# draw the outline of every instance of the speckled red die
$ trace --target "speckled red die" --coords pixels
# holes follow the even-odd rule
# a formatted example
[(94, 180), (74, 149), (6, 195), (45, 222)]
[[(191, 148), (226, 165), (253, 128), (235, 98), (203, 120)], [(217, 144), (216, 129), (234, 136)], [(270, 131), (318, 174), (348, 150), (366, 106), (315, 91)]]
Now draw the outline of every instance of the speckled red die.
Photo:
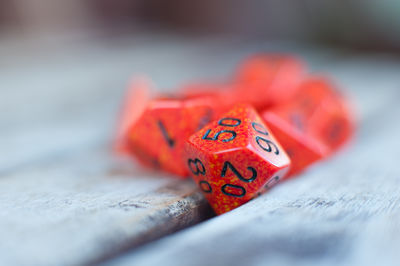
[(300, 82), (304, 79), (306, 66), (300, 59), (288, 55), (270, 54), (259, 54), (251, 57), (244, 61), (239, 67), (236, 76), (236, 82), (238, 85), (235, 92), (238, 98), (254, 105), (258, 110), (269, 106), (281, 104), (291, 99), (296, 93), (299, 87)]
[(290, 104), (283, 106), (279, 106), (275, 108), (269, 109), (261, 113), (261, 115), (268, 126), (284, 148), (291, 160), (292, 164), (289, 172), (285, 179), (295, 176), (297, 174), (313, 163), (322, 159), (329, 155), (329, 148), (316, 138), (315, 138), (303, 131), (305, 124), (303, 121), (307, 119), (302, 113), (301, 110)]
[[(314, 98), (314, 102), (319, 102), (319, 109), (315, 110), (310, 121), (313, 126), (310, 126), (310, 134), (322, 142), (329, 147), (331, 153), (335, 152), (349, 140), (354, 133), (355, 129), (355, 120), (354, 111), (346, 99), (335, 86), (332, 81), (325, 78), (320, 77), (307, 80), (303, 85), (301, 91), (304, 91), (304, 95), (318, 95), (318, 98)], [(298, 99), (303, 102), (307, 99)]]
[(292, 165), (289, 173), (286, 178), (292, 177), (300, 172), (313, 163), (326, 157), (340, 146), (351, 135), (352, 129), (351, 115), (345, 107), (343, 98), (337, 93), (327, 81), (321, 78), (310, 78), (301, 85), (299, 92), (293, 100), (286, 104), (265, 110), (261, 115), (264, 120), (286, 151), (292, 161)]
[(266, 185), (271, 185), (275, 183), (286, 174), (290, 166), (290, 159), (259, 116), (252, 106), (240, 104), (236, 106), (217, 120), (209, 124), (189, 138), (186, 144), (186, 164), (193, 177), (217, 214), (221, 214), (231, 210), (247, 202), (258, 195)]
[(138, 120), (145, 109), (152, 96), (152, 90), (153, 86), (150, 80), (144, 77), (135, 77), (131, 82), (126, 92), (124, 97), (124, 101), (119, 118), (115, 137), (114, 146), (114, 151), (119, 154), (129, 154), (130, 149), (127, 143), (128, 133), (130, 127)]
[(188, 137), (215, 118), (219, 113), (213, 98), (205, 96), (185, 99), (171, 98), (160, 98), (150, 101), (137, 121), (130, 127), (127, 140), (131, 153), (143, 164), (149, 167), (158, 169), (184, 177), (188, 177), (188, 172), (183, 159), (183, 150), (184, 144)]

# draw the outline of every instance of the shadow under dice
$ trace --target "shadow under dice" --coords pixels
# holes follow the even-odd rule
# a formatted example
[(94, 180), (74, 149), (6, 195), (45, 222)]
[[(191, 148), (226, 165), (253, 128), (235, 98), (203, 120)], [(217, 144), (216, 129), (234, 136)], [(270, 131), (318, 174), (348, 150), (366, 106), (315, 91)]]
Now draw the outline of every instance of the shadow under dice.
[(271, 187), (288, 172), (290, 164), (289, 158), (253, 108), (247, 105), (238, 105), (215, 122), (209, 124), (189, 138), (186, 144), (186, 160), (187, 166), (193, 177), (217, 214), (221, 214), (231, 210), (247, 202), (265, 190), (265, 186)]

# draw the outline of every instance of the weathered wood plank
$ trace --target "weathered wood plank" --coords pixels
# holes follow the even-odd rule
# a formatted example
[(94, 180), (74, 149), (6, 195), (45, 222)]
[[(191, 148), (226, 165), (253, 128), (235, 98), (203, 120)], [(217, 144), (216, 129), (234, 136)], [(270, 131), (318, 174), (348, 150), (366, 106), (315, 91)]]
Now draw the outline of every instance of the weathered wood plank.
[(4, 65), (0, 65), (0, 79), (2, 83), (0, 94), (0, 149), (2, 153), (0, 160), (0, 234), (3, 239), (0, 243), (0, 264), (11, 265), (50, 265), (91, 263), (112, 256), (128, 247), (136, 246), (201, 221), (210, 215), (210, 210), (204, 199), (190, 181), (181, 181), (162, 175), (140, 171), (132, 167), (131, 162), (122, 162), (108, 153), (120, 100), (131, 73), (143, 67), (152, 68), (158, 61), (149, 62), (146, 54), (160, 55), (160, 47), (139, 46), (143, 49), (116, 49), (114, 54), (109, 55), (107, 46), (92, 50), (86, 46), (76, 49), (74, 54), (66, 47), (36, 54), (34, 58), (47, 57), (39, 65), (25, 59), (7, 62), (7, 55), (2, 55)]
[(93, 262), (114, 255), (128, 247), (136, 246), (201, 221), (209, 216), (211, 212), (202, 196), (197, 190), (196, 186), (189, 181), (179, 181), (173, 178), (140, 171), (133, 167), (131, 162), (116, 159), (100, 148), (90, 152), (86, 152), (49, 163), (43, 167), (34, 167), (0, 179), (0, 228), (2, 241), (0, 241), (0, 265), (72, 265)]

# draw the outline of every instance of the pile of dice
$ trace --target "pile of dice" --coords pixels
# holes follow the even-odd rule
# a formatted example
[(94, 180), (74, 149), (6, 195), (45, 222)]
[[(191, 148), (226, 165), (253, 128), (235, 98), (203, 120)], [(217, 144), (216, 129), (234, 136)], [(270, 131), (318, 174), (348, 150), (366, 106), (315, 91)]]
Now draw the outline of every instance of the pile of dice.
[(136, 82), (129, 90), (119, 126), (116, 147), (120, 153), (132, 155), (145, 166), (162, 170), (183, 178), (192, 176), (217, 214), (222, 214), (239, 206), (267, 191), (279, 181), (294, 177), (311, 164), (329, 156), (345, 143), (354, 131), (354, 123), (346, 100), (334, 87), (328, 79), (307, 74), (305, 64), (299, 59), (288, 55), (264, 54), (250, 57), (240, 64), (232, 80), (223, 84), (196, 84), (184, 86), (175, 97), (152, 97), (149, 84), (143, 81)]

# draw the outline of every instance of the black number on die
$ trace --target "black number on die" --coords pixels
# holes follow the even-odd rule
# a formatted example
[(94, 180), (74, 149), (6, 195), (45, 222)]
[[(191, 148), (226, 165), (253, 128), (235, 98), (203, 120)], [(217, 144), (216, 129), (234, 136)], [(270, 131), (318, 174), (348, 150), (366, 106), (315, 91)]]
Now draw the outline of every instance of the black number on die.
[(212, 188), (210, 184), (207, 181), (203, 180), (199, 182), (200, 189), (204, 192), (206, 193), (210, 193), (212, 192)]
[[(218, 124), (222, 126), (235, 127), (240, 125), (241, 124), (241, 120), (236, 118), (226, 117), (227, 118), (223, 118), (219, 120)], [(225, 122), (227, 121), (232, 121), (236, 122), (234, 124), (228, 123)]]
[(251, 124), (254, 130), (259, 133), (264, 135), (268, 136), (269, 134), (265, 127), (262, 125), (258, 123), (254, 122), (251, 123)]
[(161, 120), (158, 120), (157, 123), (160, 130), (169, 147), (173, 148), (175, 144), (175, 140), (170, 137), (164, 125)]
[[(206, 171), (204, 164), (197, 158), (193, 159), (188, 159), (188, 166), (191, 171), (194, 175), (200, 175), (198, 174), (205, 175)], [(192, 167), (194, 166), (195, 168)]]
[(218, 136), (219, 138), (220, 134), (227, 133), (231, 134), (231, 137), (229, 138), (221, 139), (222, 142), (227, 142), (231, 141), (236, 138), (236, 133), (235, 131), (227, 130), (222, 130), (216, 133), (213, 137), (209, 137), (209, 135), (211, 131), (211, 129), (208, 129), (202, 138), (202, 139), (207, 140), (218, 140)]
[(252, 167), (247, 167), (248, 170), (252, 172), (252, 176), (249, 178), (244, 178), (232, 164), (228, 161), (226, 161), (221, 172), (221, 177), (225, 177), (228, 169), (229, 168), (241, 181), (249, 183), (250, 182), (254, 181), (257, 177), (257, 170)]
[[(236, 132), (232, 130), (222, 130), (218, 132), (212, 137), (209, 136), (211, 132), (211, 129), (208, 129), (203, 136), (202, 139), (207, 140), (219, 140), (219, 136), (222, 134), (229, 134), (232, 136), (229, 138), (221, 139), (222, 142), (228, 142), (234, 140), (236, 137)], [(236, 118), (227, 117), (219, 120), (218, 124), (221, 126), (231, 127), (235, 127), (241, 124), (241, 120)], [(228, 121), (232, 121), (235, 123), (230, 122)]]
[(275, 143), (274, 143), (271, 141), (259, 136), (256, 136), (256, 141), (259, 146), (259, 147), (268, 152), (271, 152), (273, 147), (275, 151), (273, 152), (277, 155), (279, 155), (279, 150)]
[[(228, 196), (239, 197), (239, 198), (245, 196), (246, 192), (245, 188), (244, 188), (241, 186), (230, 184), (226, 184), (221, 187), (221, 191), (226, 195)], [(238, 189), (240, 190), (240, 194), (238, 194), (232, 193), (227, 191), (227, 188), (231, 188)]]
[[(279, 150), (276, 144), (273, 142), (263, 137), (257, 136), (256, 135), (255, 139), (260, 148), (268, 152), (272, 152), (273, 148), (274, 148), (275, 151), (273, 152), (277, 155), (279, 155)], [(254, 130), (258, 133), (268, 136), (269, 134), (265, 127), (262, 125), (258, 123), (254, 122), (252, 122), (252, 126)]]

